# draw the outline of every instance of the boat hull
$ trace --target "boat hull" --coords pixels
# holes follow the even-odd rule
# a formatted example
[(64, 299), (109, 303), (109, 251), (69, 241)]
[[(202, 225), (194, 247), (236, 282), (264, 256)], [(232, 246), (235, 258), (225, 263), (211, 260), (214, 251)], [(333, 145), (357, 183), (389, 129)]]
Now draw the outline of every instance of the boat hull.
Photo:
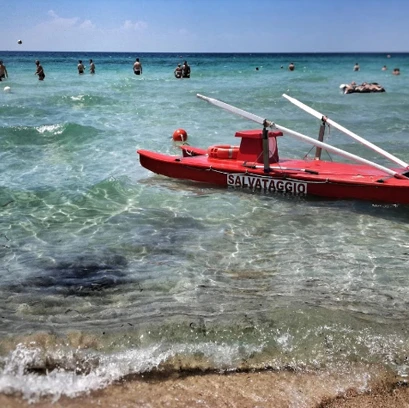
[(139, 150), (140, 162), (143, 167), (155, 173), (176, 179), (195, 181), (220, 186), (240, 188), (254, 191), (258, 190), (273, 193), (277, 192), (292, 195), (313, 196), (331, 199), (348, 199), (369, 201), (377, 203), (409, 204), (409, 180), (391, 177), (369, 166), (321, 161), (291, 160), (281, 160), (277, 163), (271, 164), (268, 172), (264, 172), (264, 167), (256, 164), (252, 165), (243, 161), (209, 158), (202, 149), (191, 148), (191, 153), (178, 156), (172, 156), (144, 150)]

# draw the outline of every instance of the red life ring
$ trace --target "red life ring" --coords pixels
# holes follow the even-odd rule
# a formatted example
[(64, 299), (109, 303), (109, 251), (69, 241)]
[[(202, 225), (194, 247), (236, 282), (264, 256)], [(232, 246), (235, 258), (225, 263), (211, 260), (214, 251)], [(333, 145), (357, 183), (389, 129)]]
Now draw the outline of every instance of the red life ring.
[(237, 159), (238, 154), (239, 150), (239, 146), (223, 145), (216, 145), (214, 146), (210, 146), (208, 149), (208, 154), (209, 158), (228, 159)]

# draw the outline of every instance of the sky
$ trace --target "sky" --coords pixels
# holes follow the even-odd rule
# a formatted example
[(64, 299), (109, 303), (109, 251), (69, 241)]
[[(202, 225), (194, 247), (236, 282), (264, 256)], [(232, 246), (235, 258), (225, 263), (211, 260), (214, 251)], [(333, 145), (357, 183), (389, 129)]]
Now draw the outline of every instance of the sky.
[(43, 51), (171, 52), (374, 52), (409, 52), (409, 0), (51, 0), (2, 0), (0, 11), (0, 50)]

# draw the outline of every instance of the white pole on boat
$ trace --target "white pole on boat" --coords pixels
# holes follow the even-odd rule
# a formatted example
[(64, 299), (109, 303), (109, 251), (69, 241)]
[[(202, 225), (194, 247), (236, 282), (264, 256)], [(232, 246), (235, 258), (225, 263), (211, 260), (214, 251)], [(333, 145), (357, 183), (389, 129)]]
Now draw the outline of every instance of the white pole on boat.
[(400, 159), (386, 151), (347, 129), (341, 125), (335, 122), (324, 115), (294, 98), (284, 94), (282, 96), (295, 105), (319, 119), (322, 119), (330, 125), (363, 144), (364, 145), (381, 155), (387, 158), (397, 164), (405, 168), (409, 168), (409, 164)]
[(408, 178), (390, 169), (378, 164), (355, 155), (343, 150), (319, 141), (302, 134), (298, 132), (293, 131), (289, 129), (278, 125), (274, 123), (275, 127), (283, 132), (291, 135), (297, 138), (306, 142), (325, 149), (328, 151), (335, 153), (343, 157), (354, 160), (361, 163), (366, 164), (384, 172), (397, 178), (406, 179)]
[(197, 93), (197, 97), (217, 106), (267, 127), (273, 127), (281, 131), (306, 142), (307, 143), (320, 147), (344, 157), (373, 167), (399, 179), (406, 179), (408, 178), (388, 168), (355, 155), (325, 143), (321, 142), (303, 134), (296, 132), (263, 118), (213, 98), (207, 97)]
[(197, 97), (206, 101), (214, 105), (222, 108), (238, 115), (255, 122), (263, 125), (265, 120), (265, 119), (261, 117), (238, 108), (216, 99), (204, 96), (205, 95), (197, 94)]

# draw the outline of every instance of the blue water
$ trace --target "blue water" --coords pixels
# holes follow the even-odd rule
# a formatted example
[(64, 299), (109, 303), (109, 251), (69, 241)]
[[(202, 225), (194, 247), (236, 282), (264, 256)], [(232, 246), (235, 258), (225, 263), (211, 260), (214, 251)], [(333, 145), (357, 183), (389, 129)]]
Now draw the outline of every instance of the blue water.
[[(409, 162), (409, 54), (315, 54), (161, 54), (0, 52), (10, 77), (0, 83), (0, 392), (21, 392), (27, 399), (45, 395), (76, 395), (100, 388), (124, 376), (158, 369), (173, 370), (293, 369), (333, 372), (359, 364), (385, 366), (404, 379), (408, 376), (409, 260), (409, 212), (406, 206), (384, 206), (352, 201), (331, 201), (246, 193), (167, 179), (140, 167), (136, 150), (140, 148), (175, 154), (179, 151), (172, 141), (174, 129), (186, 129), (189, 144), (205, 148), (213, 144), (233, 143), (236, 130), (256, 128), (255, 124), (196, 99), (196, 93), (214, 97), (313, 137), (318, 135), (319, 122), (281, 97), (286, 92), (402, 159)], [(332, 129), (327, 142), (384, 165), (391, 164)], [(351, 82), (380, 82), (386, 93), (343, 95), (338, 85)], [(280, 157), (303, 157), (311, 148), (284, 136), (279, 144)], [(187, 59), (192, 69), (191, 79), (178, 80), (172, 75), (175, 66)], [(34, 76), (36, 59), (40, 60), (47, 76), (42, 83)], [(135, 77), (131, 68), (136, 56), (143, 62), (143, 75)], [(80, 58), (86, 63), (87, 73), (79, 77), (75, 66)], [(88, 74), (89, 57), (96, 63), (96, 75)], [(288, 62), (295, 62), (296, 71), (287, 71)], [(402, 71), (400, 76), (391, 75), (396, 66)], [(361, 71), (353, 72), (355, 61), (360, 63)]]

